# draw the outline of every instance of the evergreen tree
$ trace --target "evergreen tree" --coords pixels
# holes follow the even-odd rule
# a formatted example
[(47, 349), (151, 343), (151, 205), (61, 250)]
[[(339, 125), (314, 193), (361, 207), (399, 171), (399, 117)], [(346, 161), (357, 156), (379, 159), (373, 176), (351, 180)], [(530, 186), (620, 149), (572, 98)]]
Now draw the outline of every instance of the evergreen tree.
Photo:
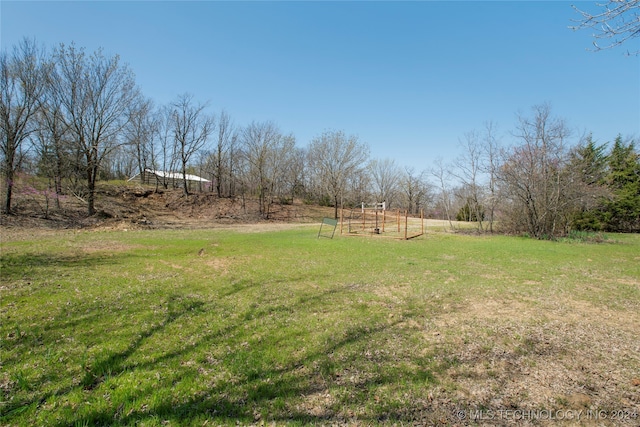
[(613, 199), (605, 204), (605, 229), (609, 231), (626, 232), (640, 232), (640, 156), (635, 149), (633, 140), (626, 145), (618, 135), (608, 157), (608, 169), (607, 184), (613, 193)]
[(572, 162), (578, 166), (581, 174), (581, 179), (586, 185), (597, 184), (601, 184), (605, 181), (607, 168), (607, 161), (606, 148), (607, 144), (598, 145), (593, 141), (592, 136), (588, 136), (585, 144), (578, 147), (572, 154)]
[(583, 145), (579, 145), (571, 151), (568, 171), (572, 176), (572, 180), (578, 183), (578, 189), (582, 194), (582, 202), (579, 210), (574, 215), (571, 225), (573, 229), (582, 230), (592, 230), (599, 231), (603, 229), (603, 208), (610, 194), (606, 186), (607, 164), (608, 158), (606, 152), (607, 144), (597, 145), (590, 134)]

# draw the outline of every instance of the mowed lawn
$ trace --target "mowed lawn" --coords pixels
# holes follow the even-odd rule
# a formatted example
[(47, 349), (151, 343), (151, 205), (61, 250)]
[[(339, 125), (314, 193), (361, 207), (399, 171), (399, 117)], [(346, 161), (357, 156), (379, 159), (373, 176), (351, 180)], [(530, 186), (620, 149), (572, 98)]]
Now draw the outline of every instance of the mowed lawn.
[(424, 236), (408, 241), (363, 237), (316, 238), (317, 226), (301, 226), (282, 229), (108, 231), (2, 233), (0, 300), (0, 353), (0, 425), (84, 426), (105, 425), (421, 425), (584, 424), (640, 425), (640, 235), (609, 235), (606, 243), (551, 242), (504, 236), (478, 236), (430, 231)]

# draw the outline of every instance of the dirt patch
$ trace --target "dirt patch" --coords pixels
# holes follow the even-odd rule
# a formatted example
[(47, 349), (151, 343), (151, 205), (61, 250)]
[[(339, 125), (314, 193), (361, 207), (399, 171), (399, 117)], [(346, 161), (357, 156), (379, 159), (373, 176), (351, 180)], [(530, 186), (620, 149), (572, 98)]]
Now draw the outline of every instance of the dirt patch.
[(204, 264), (211, 268), (220, 274), (223, 275), (227, 274), (230, 263), (228, 259), (215, 258), (214, 259), (206, 260), (205, 259)]
[(493, 413), (501, 411), (536, 411), (542, 408), (555, 411), (606, 410), (628, 410), (638, 414), (640, 410), (640, 390), (633, 384), (637, 374), (633, 367), (640, 365), (640, 341), (633, 338), (640, 336), (640, 315), (626, 311), (623, 316), (616, 310), (584, 301), (569, 299), (562, 301), (562, 309), (546, 301), (500, 301), (487, 298), (480, 301), (475, 299), (433, 320), (431, 331), (424, 330), (424, 338), (440, 349), (443, 362), (451, 365), (444, 374), (456, 384), (456, 403), (461, 407), (474, 409), (483, 408)]

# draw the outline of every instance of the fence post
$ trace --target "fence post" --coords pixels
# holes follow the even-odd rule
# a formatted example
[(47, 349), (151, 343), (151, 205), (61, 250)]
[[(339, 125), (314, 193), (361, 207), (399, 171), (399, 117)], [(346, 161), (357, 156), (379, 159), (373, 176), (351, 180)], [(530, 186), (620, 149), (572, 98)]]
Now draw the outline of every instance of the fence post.
[(386, 210), (383, 210), (382, 228), (382, 230), (383, 234), (385, 231), (386, 212)]
[(405, 210), (405, 225), (404, 236), (405, 240), (407, 240), (407, 236), (408, 222), (408, 210)]

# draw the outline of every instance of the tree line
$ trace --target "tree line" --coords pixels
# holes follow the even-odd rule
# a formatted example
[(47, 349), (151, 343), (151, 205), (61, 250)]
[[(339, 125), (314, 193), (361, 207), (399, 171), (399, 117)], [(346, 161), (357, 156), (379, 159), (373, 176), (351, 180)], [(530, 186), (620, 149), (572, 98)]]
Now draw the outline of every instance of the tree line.
[[(553, 115), (549, 104), (533, 106), (531, 116), (520, 116), (514, 130), (510, 134), (510, 144), (502, 145), (497, 136), (495, 124), (488, 123), (484, 132), (468, 132), (461, 141), (462, 154), (450, 165), (439, 165), (436, 175), (441, 185), (442, 201), (450, 220), (454, 211), (458, 220), (475, 221), (479, 229), (493, 231), (494, 222), (498, 221), (502, 231), (528, 235), (538, 238), (552, 238), (565, 235), (574, 230), (625, 232), (640, 232), (640, 156), (632, 138), (623, 139), (619, 134), (612, 143), (597, 144), (590, 135), (575, 138), (564, 120)], [(447, 187), (447, 182), (456, 182), (458, 187)]]
[[(3, 212), (10, 215), (16, 173), (24, 172), (46, 178), (56, 195), (72, 194), (86, 202), (88, 216), (95, 213), (96, 181), (125, 178), (139, 173), (143, 180), (147, 169), (182, 173), (181, 188), (186, 197), (192, 190), (185, 175), (196, 174), (212, 181), (210, 186), (199, 189), (224, 197), (252, 198), (258, 201), (258, 215), (269, 219), (274, 203), (290, 203), (295, 199), (333, 207), (336, 218), (340, 206), (359, 206), (361, 202), (386, 202), (386, 206), (416, 213), (425, 209), (429, 215), (448, 220), (453, 228), (456, 221), (475, 221), (479, 230), (525, 233), (537, 238), (552, 237), (568, 233), (572, 229), (640, 231), (640, 160), (633, 139), (616, 138), (613, 144), (598, 144), (589, 137), (574, 138), (565, 122), (553, 115), (549, 105), (534, 106), (530, 116), (522, 116), (505, 143), (492, 122), (482, 131), (467, 132), (460, 140), (461, 155), (451, 163), (438, 159), (421, 171), (399, 165), (392, 159), (372, 159), (368, 145), (355, 135), (339, 130), (324, 131), (304, 146), (298, 145), (294, 134), (284, 132), (272, 121), (238, 125), (225, 110), (211, 114), (208, 103), (200, 103), (192, 94), (182, 94), (166, 105), (157, 105), (139, 91), (132, 71), (116, 55), (108, 56), (101, 50), (88, 54), (82, 47), (60, 45), (48, 52), (27, 38), (10, 51), (0, 53), (2, 178)], [(162, 178), (152, 183), (159, 189), (176, 183)]]

